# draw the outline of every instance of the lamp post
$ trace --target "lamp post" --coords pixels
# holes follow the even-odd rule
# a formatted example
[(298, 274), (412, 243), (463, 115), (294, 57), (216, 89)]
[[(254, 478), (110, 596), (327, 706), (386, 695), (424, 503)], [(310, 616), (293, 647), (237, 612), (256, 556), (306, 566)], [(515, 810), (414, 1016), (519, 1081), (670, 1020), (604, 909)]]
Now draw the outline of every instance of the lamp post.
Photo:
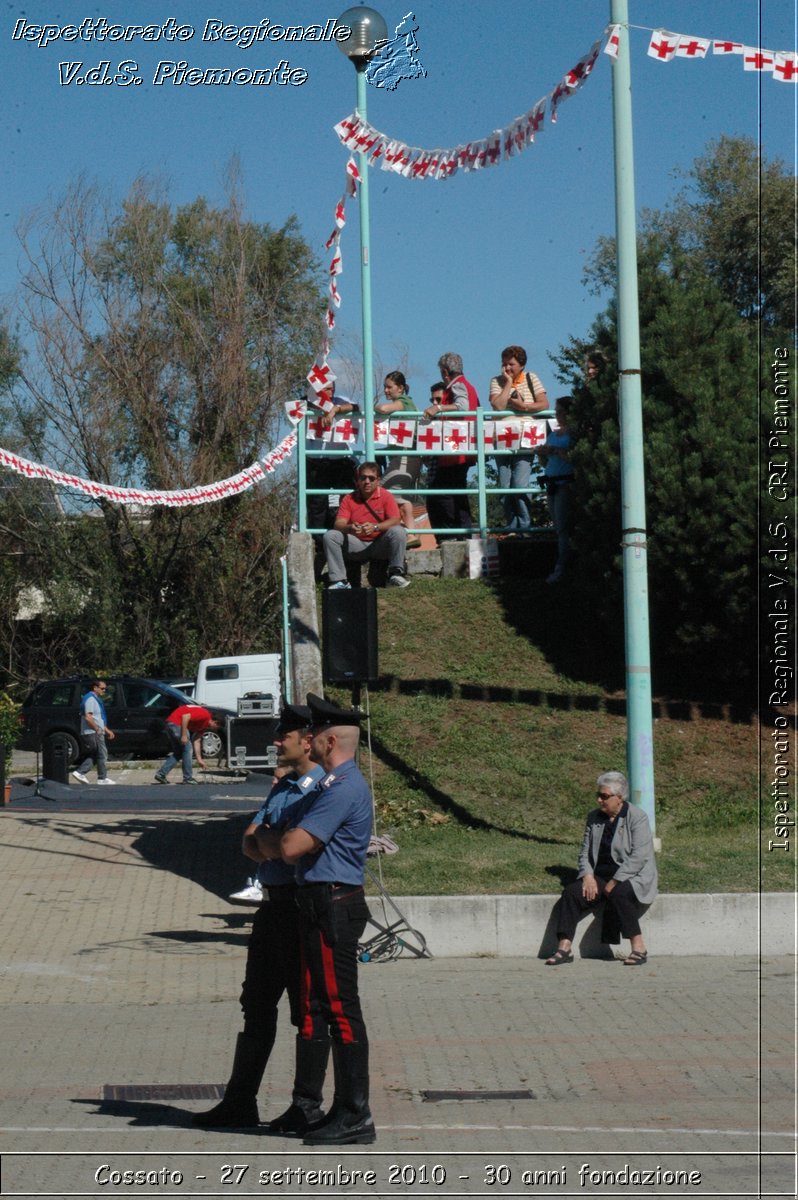
[(621, 458), (622, 544), (627, 708), (627, 764), (632, 800), (643, 808), (655, 833), (652, 703), (648, 606), (647, 550), (638, 293), (628, 0), (611, 0), (611, 22), (618, 27), (619, 47), (612, 75), (615, 181), (620, 439)]
[[(365, 455), (369, 462), (374, 456), (373, 365), (372, 344), (369, 209), (369, 182), (366, 154), (358, 152), (358, 166), (361, 178), (360, 197), (361, 292), (362, 300), (362, 345), (365, 435)], [(337, 42), (338, 46), (354, 65), (357, 79), (356, 111), (365, 123), (367, 117), (366, 91), (367, 85), (365, 71), (368, 63), (378, 45), (387, 40), (387, 26), (381, 15), (373, 9), (364, 5), (358, 5), (345, 11), (338, 19), (338, 25), (349, 27), (350, 36)]]

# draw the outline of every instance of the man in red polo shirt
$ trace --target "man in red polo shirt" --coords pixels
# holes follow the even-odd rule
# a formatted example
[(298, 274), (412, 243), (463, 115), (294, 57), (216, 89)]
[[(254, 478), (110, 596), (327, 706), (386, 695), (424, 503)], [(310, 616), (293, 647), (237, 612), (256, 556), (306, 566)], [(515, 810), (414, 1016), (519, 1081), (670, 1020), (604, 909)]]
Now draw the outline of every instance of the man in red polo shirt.
[(398, 506), (390, 491), (380, 486), (380, 469), (376, 463), (368, 462), (359, 467), (356, 478), (356, 491), (343, 496), (333, 528), (325, 533), (323, 541), (327, 564), (330, 590), (350, 588), (346, 575), (346, 561), (361, 562), (373, 559), (387, 559), (389, 564), (387, 586), (406, 587), (410, 583), (405, 574), (406, 530), (402, 525)]
[(170, 752), (164, 763), (155, 776), (155, 782), (162, 784), (168, 784), (167, 776), (178, 761), (182, 762), (183, 784), (196, 784), (192, 770), (192, 745), (198, 763), (203, 770), (206, 766), (201, 753), (201, 737), (208, 730), (220, 731), (222, 726), (207, 709), (199, 705), (187, 705), (180, 706), (173, 711), (166, 720), (165, 729), (170, 745)]

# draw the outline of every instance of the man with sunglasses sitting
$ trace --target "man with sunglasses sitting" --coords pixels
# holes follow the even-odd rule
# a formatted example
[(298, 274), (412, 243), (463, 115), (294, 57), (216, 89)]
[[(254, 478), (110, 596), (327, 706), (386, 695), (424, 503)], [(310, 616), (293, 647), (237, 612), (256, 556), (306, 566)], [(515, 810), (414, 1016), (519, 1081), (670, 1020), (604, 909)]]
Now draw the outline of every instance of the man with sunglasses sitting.
[(395, 499), (389, 491), (380, 486), (380, 470), (375, 462), (367, 462), (360, 465), (356, 477), (356, 491), (342, 497), (334, 527), (325, 534), (323, 539), (330, 589), (345, 589), (350, 587), (346, 572), (346, 561), (358, 563), (375, 559), (389, 560), (387, 587), (405, 587), (410, 585), (405, 573), (406, 531), (401, 522), (400, 513)]

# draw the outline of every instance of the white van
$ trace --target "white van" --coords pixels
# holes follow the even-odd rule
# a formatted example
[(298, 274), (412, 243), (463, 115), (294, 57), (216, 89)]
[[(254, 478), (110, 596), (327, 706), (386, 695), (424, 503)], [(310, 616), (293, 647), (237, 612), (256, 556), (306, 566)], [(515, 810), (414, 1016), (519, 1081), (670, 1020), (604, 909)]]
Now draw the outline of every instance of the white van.
[(281, 654), (262, 654), (258, 655), (239, 655), (205, 659), (200, 662), (193, 692), (193, 699), (200, 704), (213, 704), (237, 712), (238, 700), (250, 693), (259, 693), (272, 698), (272, 714), (279, 715), (281, 687)]

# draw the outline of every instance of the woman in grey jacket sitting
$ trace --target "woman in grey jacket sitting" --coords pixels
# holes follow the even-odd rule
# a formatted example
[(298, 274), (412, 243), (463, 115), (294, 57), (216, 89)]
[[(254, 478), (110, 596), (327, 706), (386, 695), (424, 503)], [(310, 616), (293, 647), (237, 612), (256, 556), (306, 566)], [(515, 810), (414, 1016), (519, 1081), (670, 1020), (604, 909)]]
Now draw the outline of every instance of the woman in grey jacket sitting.
[(615, 915), (622, 936), (630, 938), (631, 948), (624, 965), (636, 966), (646, 964), (647, 953), (640, 929), (639, 919), (642, 912), (657, 895), (657, 870), (651, 831), (645, 811), (628, 803), (629, 787), (626, 777), (618, 772), (607, 772), (599, 776), (597, 782), (598, 809), (588, 815), (579, 859), (579, 872), (577, 880), (565, 888), (560, 899), (557, 925), (558, 949), (545, 963), (552, 966), (565, 965), (573, 962), (572, 944), (579, 918), (604, 900), (606, 904), (605, 917)]

